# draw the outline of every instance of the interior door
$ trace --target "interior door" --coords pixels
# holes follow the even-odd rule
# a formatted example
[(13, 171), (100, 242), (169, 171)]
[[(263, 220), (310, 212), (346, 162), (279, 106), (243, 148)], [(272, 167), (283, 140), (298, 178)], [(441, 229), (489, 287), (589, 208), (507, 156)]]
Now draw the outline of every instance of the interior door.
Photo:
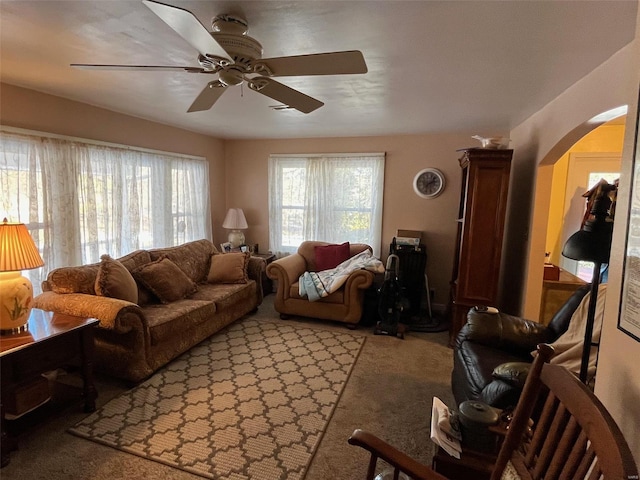
[[(564, 214), (561, 242), (562, 246), (570, 236), (580, 229), (586, 206), (586, 200), (582, 195), (586, 192), (602, 178), (611, 183), (619, 177), (621, 153), (570, 153), (565, 193)], [(560, 267), (586, 281), (590, 281), (592, 276), (592, 263), (574, 261), (560, 256)]]

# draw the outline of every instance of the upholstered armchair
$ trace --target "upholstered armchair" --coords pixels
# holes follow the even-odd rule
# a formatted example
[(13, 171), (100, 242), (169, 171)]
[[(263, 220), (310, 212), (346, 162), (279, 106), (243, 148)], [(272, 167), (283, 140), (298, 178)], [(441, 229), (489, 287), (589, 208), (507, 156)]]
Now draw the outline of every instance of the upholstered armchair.
[[(313, 241), (305, 241), (299, 247), (296, 253), (277, 260), (267, 266), (267, 276), (277, 282), (277, 288), (274, 303), (275, 310), (280, 313), (280, 317), (284, 319), (294, 315), (344, 322), (350, 328), (354, 328), (361, 318), (363, 308), (364, 292), (373, 284), (374, 274), (370, 271), (362, 269), (351, 272), (347, 280), (340, 289), (321, 299), (313, 302), (299, 294), (299, 277), (305, 272), (314, 272), (318, 270), (316, 259), (316, 248), (331, 245), (327, 242)], [(349, 256), (351, 257), (372, 248), (365, 244), (349, 244)]]

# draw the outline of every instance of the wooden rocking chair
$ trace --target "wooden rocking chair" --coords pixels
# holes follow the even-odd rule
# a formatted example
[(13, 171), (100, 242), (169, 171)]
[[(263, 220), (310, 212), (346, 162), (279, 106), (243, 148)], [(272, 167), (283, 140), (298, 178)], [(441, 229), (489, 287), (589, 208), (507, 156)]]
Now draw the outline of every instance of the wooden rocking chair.
[[(546, 363), (553, 355), (553, 347), (539, 344), (537, 357), (533, 364), (492, 472), (491, 480), (501, 479), (505, 469), (518, 473), (508, 478), (533, 479), (613, 479), (638, 480), (638, 471), (629, 447), (616, 423), (598, 399), (571, 373), (563, 367)], [(378, 458), (382, 459), (394, 468), (394, 480), (398, 479), (400, 471), (416, 480), (434, 480), (446, 478), (425, 465), (419, 463), (372, 434), (357, 429), (348, 440), (350, 444), (362, 447), (371, 453), (366, 480), (373, 480)], [(531, 418), (534, 426), (529, 428)]]

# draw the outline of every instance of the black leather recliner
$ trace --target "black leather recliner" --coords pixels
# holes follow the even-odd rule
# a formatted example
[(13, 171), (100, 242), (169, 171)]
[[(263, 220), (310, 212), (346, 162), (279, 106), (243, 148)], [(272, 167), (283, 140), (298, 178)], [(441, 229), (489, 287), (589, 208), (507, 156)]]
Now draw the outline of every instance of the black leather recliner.
[[(467, 316), (467, 322), (459, 332), (454, 347), (454, 364), (452, 374), (452, 389), (457, 405), (466, 400), (477, 400), (498, 408), (506, 408), (515, 406), (521, 393), (521, 387), (524, 380), (522, 373), (507, 369), (508, 375), (494, 376), (495, 368), (509, 362), (522, 362), (530, 364), (533, 360), (531, 354), (539, 343), (552, 343), (566, 331), (573, 314), (590, 288), (588, 284), (579, 288), (556, 313), (547, 326), (539, 323), (503, 313), (491, 313), (481, 312), (471, 309)], [(524, 367), (520, 365), (513, 367)]]

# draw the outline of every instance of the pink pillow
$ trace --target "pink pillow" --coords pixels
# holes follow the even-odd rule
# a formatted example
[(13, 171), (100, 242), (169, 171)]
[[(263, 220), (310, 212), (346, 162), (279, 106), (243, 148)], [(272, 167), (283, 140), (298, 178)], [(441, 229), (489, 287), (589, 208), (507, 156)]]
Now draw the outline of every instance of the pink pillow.
[(328, 270), (334, 268), (344, 261), (350, 258), (350, 245), (348, 241), (342, 244), (335, 244), (323, 246), (315, 246), (314, 249), (316, 269), (318, 271)]

